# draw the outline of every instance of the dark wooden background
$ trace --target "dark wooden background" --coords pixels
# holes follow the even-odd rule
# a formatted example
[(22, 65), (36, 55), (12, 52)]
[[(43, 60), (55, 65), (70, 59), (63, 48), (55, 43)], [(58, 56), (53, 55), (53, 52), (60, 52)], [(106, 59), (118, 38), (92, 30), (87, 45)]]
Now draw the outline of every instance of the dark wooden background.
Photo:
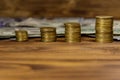
[(1, 0), (0, 3), (0, 16), (5, 17), (94, 17), (98, 15), (111, 15), (117, 18), (120, 18), (120, 0)]

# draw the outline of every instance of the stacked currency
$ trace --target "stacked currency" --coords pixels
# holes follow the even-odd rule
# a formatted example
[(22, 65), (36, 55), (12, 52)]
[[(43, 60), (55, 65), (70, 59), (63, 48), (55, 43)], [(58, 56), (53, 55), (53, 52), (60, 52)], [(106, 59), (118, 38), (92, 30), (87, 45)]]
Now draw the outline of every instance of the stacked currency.
[(56, 28), (52, 27), (42, 27), (40, 28), (41, 36), (41, 41), (44, 42), (55, 42), (56, 40)]
[(81, 28), (79, 23), (77, 23), (73, 22), (73, 24), (71, 21), (70, 23), (66, 23), (64, 24), (65, 26), (65, 41), (70, 43), (79, 42), (81, 41)]
[(96, 19), (96, 28), (95, 26), (96, 34), (96, 42), (105, 43), (109, 43), (113, 42), (113, 17), (111, 16), (97, 16)]
[(28, 39), (28, 32), (24, 30), (17, 30), (16, 32), (15, 30), (16, 37), (16, 41), (21, 42), (29, 40)]

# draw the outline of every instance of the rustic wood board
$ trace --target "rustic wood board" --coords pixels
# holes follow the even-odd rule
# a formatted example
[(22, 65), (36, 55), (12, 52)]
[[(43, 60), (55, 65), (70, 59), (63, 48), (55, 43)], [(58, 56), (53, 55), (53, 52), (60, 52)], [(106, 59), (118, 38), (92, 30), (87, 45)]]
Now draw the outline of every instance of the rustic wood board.
[(0, 80), (120, 80), (120, 42), (118, 41), (119, 42), (114, 41), (113, 43), (105, 43), (103, 44), (97, 43), (93, 40), (95, 39), (82, 38), (82, 42), (78, 43), (72, 43), (74, 44), (67, 43), (62, 40), (58, 40), (57, 42), (49, 43), (44, 43), (39, 41), (39, 39), (31, 40), (27, 42), (19, 42), (7, 40), (1, 40), (0, 43)]

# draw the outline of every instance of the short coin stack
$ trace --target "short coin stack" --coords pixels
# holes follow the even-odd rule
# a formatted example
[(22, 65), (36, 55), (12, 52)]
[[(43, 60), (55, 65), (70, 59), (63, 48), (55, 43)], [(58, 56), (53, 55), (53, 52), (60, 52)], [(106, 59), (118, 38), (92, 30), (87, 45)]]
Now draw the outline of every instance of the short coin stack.
[(52, 27), (42, 27), (41, 29), (40, 27), (41, 37), (41, 41), (44, 42), (55, 42), (56, 40), (56, 28)]
[(79, 23), (73, 23), (75, 22), (71, 23), (73, 22), (69, 23), (65, 23), (65, 41), (70, 43), (79, 42), (81, 41), (81, 28)]
[(111, 16), (97, 16), (96, 19), (96, 28), (95, 26), (96, 32), (96, 42), (105, 43), (109, 43), (113, 42), (113, 17)]
[(28, 39), (28, 35), (27, 31), (23, 30), (17, 30), (16, 32), (15, 30), (16, 37), (16, 41), (21, 42), (29, 40)]

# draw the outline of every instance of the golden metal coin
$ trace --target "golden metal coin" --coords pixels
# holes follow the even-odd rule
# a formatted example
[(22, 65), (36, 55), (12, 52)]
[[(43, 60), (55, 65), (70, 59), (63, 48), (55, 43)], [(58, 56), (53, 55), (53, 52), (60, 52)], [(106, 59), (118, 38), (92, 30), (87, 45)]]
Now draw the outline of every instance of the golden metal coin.
[(15, 31), (16, 37), (16, 41), (21, 42), (29, 40), (28, 39), (28, 35), (27, 31), (23, 30), (17, 30), (19, 31)]
[(96, 42), (105, 43), (112, 43), (113, 42), (113, 38), (109, 39), (99, 38), (101, 39), (97, 38), (96, 37)]
[(73, 22), (67, 22), (69, 23), (65, 23), (63, 24), (67, 27), (75, 26), (73, 27), (79, 27), (81, 25), (79, 23)]
[(42, 32), (50, 32), (53, 31), (51, 32), (56, 31), (56, 28), (52, 27), (41, 27), (40, 30)]
[(41, 29), (40, 27), (41, 37), (41, 41), (44, 42), (55, 42), (56, 40), (56, 28), (52, 27), (42, 27)]
[(79, 42), (81, 41), (81, 28), (79, 23), (71, 22), (70, 23), (66, 23), (64, 24), (65, 26), (65, 41), (70, 43)]
[(113, 16), (96, 16), (96, 28), (95, 26), (96, 34), (96, 42), (98, 42), (103, 43), (101, 42), (106, 43), (113, 42)]

